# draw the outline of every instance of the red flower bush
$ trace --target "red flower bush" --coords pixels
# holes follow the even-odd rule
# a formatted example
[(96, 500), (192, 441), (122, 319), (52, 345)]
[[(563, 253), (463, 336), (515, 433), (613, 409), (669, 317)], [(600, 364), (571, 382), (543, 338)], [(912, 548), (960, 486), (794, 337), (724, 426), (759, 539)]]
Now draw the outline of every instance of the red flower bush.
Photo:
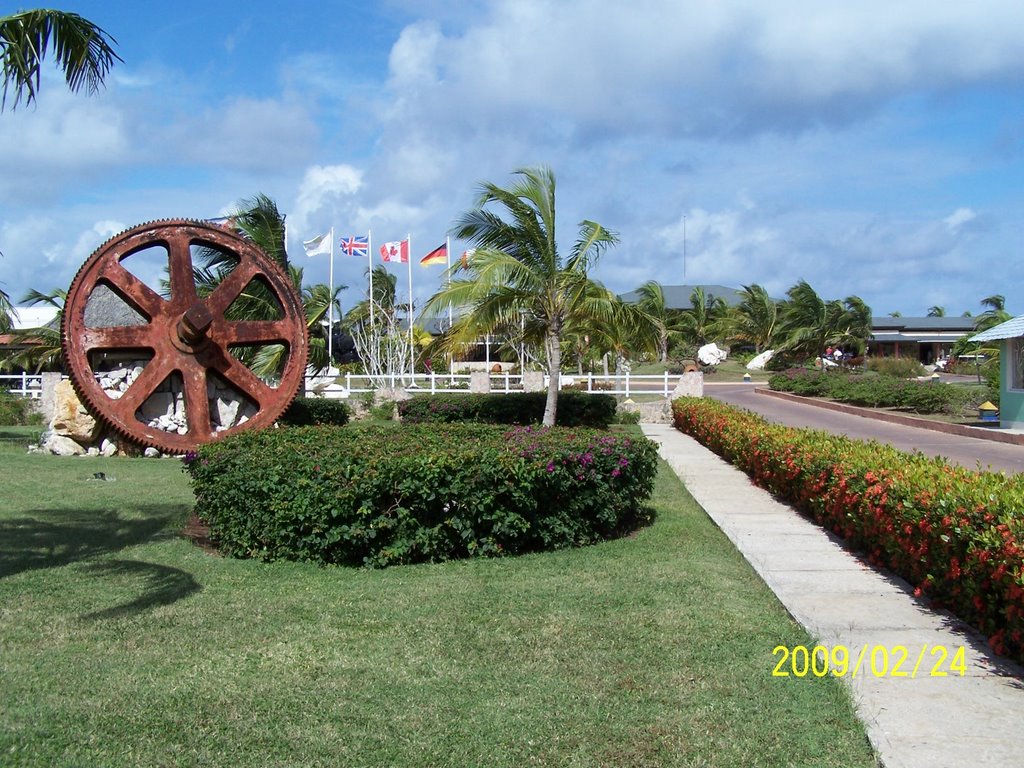
[(946, 608), (985, 634), (994, 652), (1024, 661), (1024, 477), (968, 470), (918, 453), (910, 454), (876, 442), (863, 442), (819, 431), (791, 428), (769, 423), (757, 415), (706, 399), (684, 398), (673, 402), (674, 425), (749, 474), (753, 481), (846, 540), (850, 548), (865, 555), (870, 562), (890, 569), (911, 583), (915, 594), (930, 598), (935, 606)]

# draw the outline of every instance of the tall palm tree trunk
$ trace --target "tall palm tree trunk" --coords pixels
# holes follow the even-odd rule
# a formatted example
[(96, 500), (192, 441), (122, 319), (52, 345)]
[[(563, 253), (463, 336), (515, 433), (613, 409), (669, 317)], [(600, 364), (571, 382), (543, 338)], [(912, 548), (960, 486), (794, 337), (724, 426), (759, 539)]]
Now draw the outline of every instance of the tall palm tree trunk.
[(545, 337), (545, 348), (549, 378), (548, 390), (542, 424), (549, 427), (555, 425), (557, 410), (557, 403), (560, 380), (561, 357), (560, 350), (560, 341), (557, 334), (549, 332)]

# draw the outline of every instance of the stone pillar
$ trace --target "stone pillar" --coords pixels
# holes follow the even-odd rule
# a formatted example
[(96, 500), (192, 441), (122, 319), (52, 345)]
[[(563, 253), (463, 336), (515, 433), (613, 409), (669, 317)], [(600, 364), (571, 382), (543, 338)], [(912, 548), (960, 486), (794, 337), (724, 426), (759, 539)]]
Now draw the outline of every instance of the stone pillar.
[(524, 392), (537, 392), (545, 390), (544, 383), (544, 373), (541, 371), (524, 371), (522, 374), (523, 388)]
[(58, 372), (44, 372), (41, 374), (42, 382), (42, 391), (40, 401), (37, 407), (47, 425), (53, 417), (54, 413), (56, 398), (56, 389), (57, 385), (61, 380), (62, 374)]
[(704, 378), (702, 372), (697, 371), (683, 374), (680, 378), (678, 383), (671, 395), (671, 399), (688, 396), (693, 397), (703, 397), (703, 392)]
[(470, 375), (470, 393), (483, 393), (485, 394), (490, 392), (490, 375), (488, 371), (472, 371)]

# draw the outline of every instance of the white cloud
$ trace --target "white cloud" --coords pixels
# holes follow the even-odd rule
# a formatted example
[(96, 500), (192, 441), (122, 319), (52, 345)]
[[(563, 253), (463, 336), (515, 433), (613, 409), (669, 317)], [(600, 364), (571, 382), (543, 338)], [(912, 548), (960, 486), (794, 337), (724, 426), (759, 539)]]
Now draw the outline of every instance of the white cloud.
[(977, 218), (977, 214), (969, 208), (962, 207), (957, 209), (949, 216), (944, 220), (949, 229), (954, 233), (961, 229), (963, 225), (968, 223)]

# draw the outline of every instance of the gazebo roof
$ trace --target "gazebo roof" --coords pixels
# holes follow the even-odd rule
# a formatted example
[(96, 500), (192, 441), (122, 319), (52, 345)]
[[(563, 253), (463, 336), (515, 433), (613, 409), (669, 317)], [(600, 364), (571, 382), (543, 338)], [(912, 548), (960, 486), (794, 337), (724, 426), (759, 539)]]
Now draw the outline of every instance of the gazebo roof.
[(1021, 337), (1024, 336), (1024, 315), (1021, 315), (991, 328), (972, 337), (970, 341), (974, 342), (981, 341), (989, 341)]

